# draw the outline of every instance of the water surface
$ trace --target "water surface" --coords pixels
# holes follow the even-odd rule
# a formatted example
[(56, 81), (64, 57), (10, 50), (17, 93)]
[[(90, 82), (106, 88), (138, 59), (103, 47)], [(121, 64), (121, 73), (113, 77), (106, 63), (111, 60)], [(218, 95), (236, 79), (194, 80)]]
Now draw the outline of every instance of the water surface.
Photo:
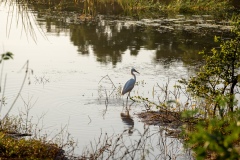
[[(132, 127), (142, 132), (145, 128), (135, 114), (145, 109), (143, 104), (134, 104), (131, 109), (134, 124), (121, 119), (120, 114), (122, 112), (126, 96), (121, 97), (116, 89), (113, 94), (108, 100), (107, 111), (105, 101), (107, 96), (112, 92), (113, 86), (108, 79), (101, 80), (103, 76), (108, 75), (116, 87), (123, 86), (126, 81), (131, 78), (130, 69), (133, 67), (141, 73), (137, 77), (138, 84), (130, 94), (147, 97), (156, 102), (157, 95), (153, 96), (152, 91), (158, 85), (166, 84), (170, 79), (170, 85), (174, 85), (179, 78), (186, 78), (193, 74), (202, 60), (197, 53), (205, 47), (210, 48), (217, 45), (212, 41), (215, 34), (222, 35), (229, 29), (229, 24), (216, 24), (211, 16), (197, 16), (187, 17), (180, 15), (173, 19), (162, 18), (157, 20), (107, 20), (102, 17), (99, 21), (85, 22), (69, 17), (61, 17), (43, 14), (36, 11), (28, 12), (33, 28), (23, 25), (18, 17), (17, 10), (1, 3), (0, 8), (0, 39), (2, 52), (11, 51), (14, 55), (14, 60), (7, 61), (4, 65), (4, 76), (7, 72), (6, 91), (5, 95), (7, 104), (3, 107), (3, 113), (7, 111), (17, 94), (24, 76), (23, 64), (28, 60), (34, 74), (29, 76), (30, 85), (26, 84), (11, 114), (17, 115), (26, 105), (31, 106), (30, 115), (35, 123), (44, 112), (43, 129), (51, 136), (60, 131), (62, 126), (68, 125), (68, 131), (78, 142), (77, 154), (93, 139), (98, 137), (101, 133), (118, 134), (127, 128)], [(180, 146), (174, 148), (181, 150), (182, 144), (178, 142)], [(129, 137), (138, 136), (137, 131)]]

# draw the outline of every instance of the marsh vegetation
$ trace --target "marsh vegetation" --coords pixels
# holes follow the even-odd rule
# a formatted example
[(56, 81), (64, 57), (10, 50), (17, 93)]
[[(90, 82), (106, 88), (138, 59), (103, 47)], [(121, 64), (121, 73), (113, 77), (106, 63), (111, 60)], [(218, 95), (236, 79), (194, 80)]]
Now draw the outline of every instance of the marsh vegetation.
[[(237, 1), (214, 0), (210, 1), (194, 0), (190, 1), (172, 0), (130, 1), (120, 0), (116, 1), (108, 0), (47, 1), (43, 0), (31, 1), (16, 1), (10, 0), (1, 2), (3, 13), (7, 15), (7, 25), (5, 30), (0, 32), (10, 37), (13, 25), (22, 26), (21, 35), (25, 32), (27, 43), (18, 42), (20, 47), (16, 47), (16, 42), (9, 45), (5, 39), (6, 49), (13, 49), (13, 54), (4, 50), (0, 60), (2, 69), (0, 79), (1, 104), (0, 157), (4, 159), (14, 158), (19, 159), (187, 159), (239, 159), (240, 149), (239, 79), (240, 28), (239, 11), (239, 5)], [(134, 102), (129, 106), (130, 110), (125, 111), (124, 102), (126, 97), (121, 96), (122, 82), (125, 82), (126, 73), (133, 64), (141, 70), (141, 75), (135, 86), (132, 98)], [(45, 124), (40, 124), (46, 114), (36, 118), (29, 115), (36, 105), (42, 106), (35, 113), (42, 112), (43, 108), (50, 111), (50, 119), (46, 122), (54, 126), (61, 122), (68, 123), (57, 132), (46, 130)], [(40, 102), (31, 98), (25, 100), (24, 88), (31, 92), (44, 97)], [(15, 80), (19, 78), (20, 72), (23, 80), (17, 88), (14, 81), (8, 79), (5, 72), (15, 74)], [(51, 46), (39, 43), (39, 35), (46, 41), (57, 45)], [(23, 61), (18, 59), (24, 59), (24, 68), (17, 72), (17, 64)], [(24, 111), (13, 110), (20, 105), (19, 100), (23, 103)], [(73, 56), (73, 50), (68, 48), (69, 42), (77, 54)], [(8, 80), (14, 88), (8, 89), (7, 84)], [(14, 57), (13, 65), (6, 63)], [(59, 41), (62, 37), (70, 39), (63, 42)], [(73, 135), (78, 136), (80, 143), (75, 139)], [(78, 144), (83, 146), (78, 152)], [(6, 12), (3, 7), (9, 7)], [(34, 46), (28, 43), (34, 41)], [(31, 57), (28, 62), (25, 57)], [(34, 51), (27, 50), (32, 47)], [(20, 51), (32, 53), (19, 53)], [(123, 130), (120, 124), (124, 124)], [(75, 126), (71, 126), (72, 121)], [(105, 127), (110, 124), (109, 128)]]

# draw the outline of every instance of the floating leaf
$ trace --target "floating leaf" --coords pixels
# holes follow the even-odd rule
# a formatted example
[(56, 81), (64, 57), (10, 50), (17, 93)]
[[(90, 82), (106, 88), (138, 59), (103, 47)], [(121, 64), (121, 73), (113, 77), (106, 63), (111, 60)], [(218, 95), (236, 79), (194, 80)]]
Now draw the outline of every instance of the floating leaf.
[(8, 57), (3, 57), (3, 60), (8, 60), (10, 58)]

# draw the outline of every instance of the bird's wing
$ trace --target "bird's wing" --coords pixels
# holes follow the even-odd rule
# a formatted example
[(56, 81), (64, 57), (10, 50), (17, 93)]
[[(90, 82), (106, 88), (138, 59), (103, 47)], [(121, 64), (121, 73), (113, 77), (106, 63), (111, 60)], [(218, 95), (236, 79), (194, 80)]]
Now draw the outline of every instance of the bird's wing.
[(122, 95), (123, 95), (128, 92), (129, 92), (133, 89), (135, 82), (135, 80), (133, 79), (131, 79), (127, 81), (124, 86), (122, 91)]

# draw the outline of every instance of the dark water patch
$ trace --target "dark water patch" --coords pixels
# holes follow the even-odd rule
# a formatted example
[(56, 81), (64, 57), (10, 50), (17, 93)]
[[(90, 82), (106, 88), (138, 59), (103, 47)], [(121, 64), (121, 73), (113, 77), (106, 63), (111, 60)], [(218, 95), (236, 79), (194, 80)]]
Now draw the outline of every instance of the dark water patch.
[[(211, 15), (194, 15), (187, 17), (180, 15), (173, 19), (164, 18), (156, 19), (148, 19), (134, 20), (124, 17), (117, 19), (112, 19), (103, 15), (98, 17), (92, 21), (85, 22), (80, 19), (78, 13), (69, 13), (65, 16), (49, 15), (44, 15), (38, 14), (40, 19), (39, 24), (46, 29), (47, 33), (54, 33), (58, 35), (61, 33), (69, 34), (71, 43), (77, 47), (78, 54), (89, 55), (90, 50), (93, 50), (97, 61), (103, 64), (112, 63), (114, 66), (122, 61), (122, 54), (128, 50), (132, 56), (137, 56), (141, 49), (151, 50), (155, 50), (156, 54), (156, 61), (164, 57), (169, 58), (174, 57), (174, 59), (189, 59), (197, 61), (202, 57), (196, 54), (204, 48), (210, 48), (218, 45), (213, 42), (213, 37), (216, 35), (229, 37), (229, 34), (232, 27), (228, 21), (217, 21), (213, 19)], [(186, 63), (191, 63), (190, 61), (186, 61)]]

